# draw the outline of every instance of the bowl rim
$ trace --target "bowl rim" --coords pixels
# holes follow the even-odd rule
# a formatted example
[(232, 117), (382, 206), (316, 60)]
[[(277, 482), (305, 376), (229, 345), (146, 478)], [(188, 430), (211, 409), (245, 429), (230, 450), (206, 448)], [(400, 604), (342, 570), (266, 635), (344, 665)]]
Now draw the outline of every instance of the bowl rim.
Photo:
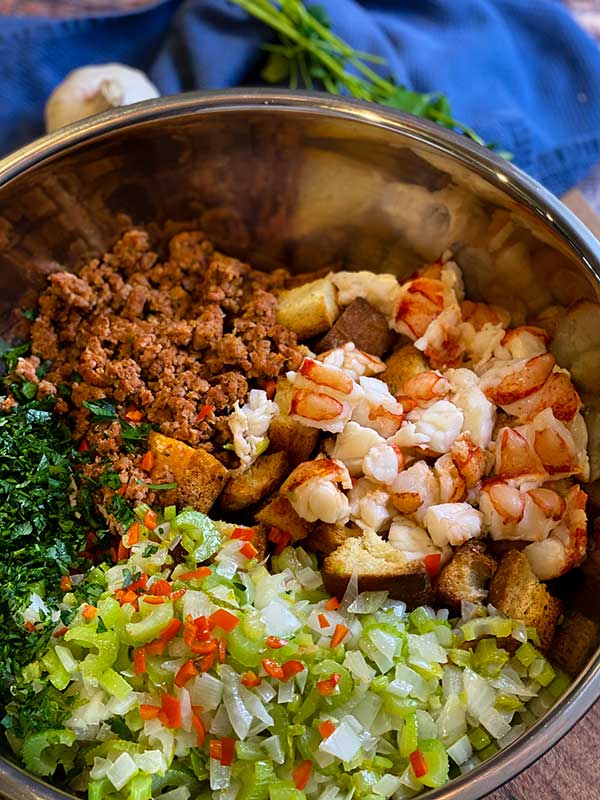
[[(21, 175), (72, 150), (121, 130), (168, 118), (223, 113), (266, 112), (300, 113), (345, 119), (397, 133), (451, 157), (502, 191), (538, 218), (562, 240), (583, 265), (592, 280), (600, 286), (600, 243), (578, 218), (555, 196), (518, 167), (461, 135), (433, 123), (400, 111), (366, 102), (319, 92), (244, 88), (238, 89), (192, 92), (162, 97), (109, 111), (72, 124), (40, 138), (0, 160), (0, 189)], [(529, 767), (559, 741), (590, 708), (600, 696), (600, 647), (558, 702), (523, 735), (510, 745), (472, 771), (453, 780), (445, 786), (424, 795), (431, 800), (480, 800)], [(36, 778), (0, 754), (0, 787), (11, 797), (21, 800), (61, 800), (74, 797)]]

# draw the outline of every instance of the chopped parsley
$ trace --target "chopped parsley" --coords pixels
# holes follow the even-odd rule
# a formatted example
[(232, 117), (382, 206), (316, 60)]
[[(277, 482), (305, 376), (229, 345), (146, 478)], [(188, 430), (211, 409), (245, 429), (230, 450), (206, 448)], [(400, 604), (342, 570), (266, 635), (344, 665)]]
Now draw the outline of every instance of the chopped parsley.
[(92, 422), (99, 422), (117, 419), (117, 415), (115, 407), (110, 401), (103, 399), (96, 401), (84, 401), (82, 405), (92, 412)]

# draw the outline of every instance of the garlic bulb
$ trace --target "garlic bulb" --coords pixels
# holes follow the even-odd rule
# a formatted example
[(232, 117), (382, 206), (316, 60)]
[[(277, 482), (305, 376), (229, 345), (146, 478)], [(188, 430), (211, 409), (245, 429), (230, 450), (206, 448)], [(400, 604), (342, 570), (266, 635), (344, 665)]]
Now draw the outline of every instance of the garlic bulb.
[(117, 63), (109, 63), (79, 68), (69, 73), (62, 83), (53, 91), (48, 100), (45, 109), (46, 131), (50, 132), (73, 122), (115, 107), (127, 105), (159, 96), (159, 92), (142, 71)]

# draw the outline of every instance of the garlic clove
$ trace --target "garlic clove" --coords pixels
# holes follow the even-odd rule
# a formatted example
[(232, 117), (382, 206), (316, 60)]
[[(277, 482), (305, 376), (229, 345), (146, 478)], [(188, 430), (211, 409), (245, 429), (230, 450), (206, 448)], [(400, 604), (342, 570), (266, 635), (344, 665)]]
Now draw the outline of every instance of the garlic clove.
[(157, 97), (159, 93), (157, 89), (142, 71), (117, 63), (80, 67), (67, 75), (63, 82), (52, 92), (46, 104), (45, 111), (46, 131), (50, 132), (71, 123), (95, 114), (117, 107)]

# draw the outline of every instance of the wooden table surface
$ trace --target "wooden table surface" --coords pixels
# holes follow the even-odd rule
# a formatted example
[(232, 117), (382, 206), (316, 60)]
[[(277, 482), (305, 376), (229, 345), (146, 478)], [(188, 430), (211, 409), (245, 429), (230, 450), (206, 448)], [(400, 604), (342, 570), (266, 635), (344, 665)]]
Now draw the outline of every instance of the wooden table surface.
[[(600, 699), (583, 719), (548, 753), (526, 771), (486, 798), (486, 800), (600, 800), (600, 776), (594, 775), (600, 751)], [(0, 14), (75, 16), (114, 9), (139, 8), (156, 0), (0, 0)], [(591, 187), (589, 180), (585, 185), (585, 196), (595, 204), (592, 209), (580, 191), (571, 189), (562, 199), (600, 239), (600, 167), (594, 174), (595, 180)], [(600, 41), (600, 0), (566, 0), (582, 24)]]

